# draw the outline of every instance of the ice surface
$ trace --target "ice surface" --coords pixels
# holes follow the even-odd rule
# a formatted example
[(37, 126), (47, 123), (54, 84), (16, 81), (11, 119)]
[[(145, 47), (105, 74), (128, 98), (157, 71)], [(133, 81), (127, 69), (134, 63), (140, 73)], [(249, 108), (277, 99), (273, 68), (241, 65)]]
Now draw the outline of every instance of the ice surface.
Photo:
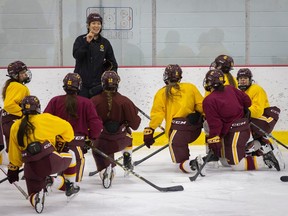
[[(188, 177), (192, 175), (181, 173), (178, 169), (171, 161), (168, 148), (135, 167), (134, 171), (138, 174), (160, 187), (165, 187), (179, 185), (183, 185), (185, 191), (179, 192), (160, 192), (132, 174), (124, 178), (124, 173), (121, 167), (116, 167), (116, 176), (113, 181), (112, 187), (108, 189), (104, 189), (102, 185), (98, 174), (92, 177), (88, 177), (88, 173), (95, 170), (95, 164), (90, 152), (86, 156), (86, 164), (85, 171), (79, 194), (68, 203), (64, 193), (59, 191), (52, 191), (46, 198), (44, 211), (41, 215), (60, 216), (76, 215), (121, 216), (137, 215), (144, 216), (172, 216), (176, 215), (207, 216), (219, 215), (224, 216), (255, 216), (259, 215), (264, 216), (286, 216), (288, 209), (286, 205), (288, 196), (288, 183), (280, 182), (280, 176), (284, 175), (288, 175), (288, 169), (280, 172), (273, 169), (268, 169), (260, 171), (241, 171), (243, 172), (232, 171), (228, 168), (209, 166), (206, 177), (200, 177), (194, 182), (190, 182)], [(21, 215), (21, 216), (37, 214), (20, 192), (6, 181), (0, 185), (1, 212), (1, 216), (12, 215)], [(133, 154), (133, 160), (138, 160), (155, 151), (158, 147), (153, 146), (150, 150), (144, 147)], [(205, 146), (191, 146), (190, 147), (191, 159), (200, 154), (205, 155)], [(288, 163), (288, 150), (280, 147), (287, 165)], [(19, 185), (26, 190), (25, 181), (20, 179)], [(0, 179), (5, 177), (1, 172)], [(121, 156), (118, 153), (116, 157)]]

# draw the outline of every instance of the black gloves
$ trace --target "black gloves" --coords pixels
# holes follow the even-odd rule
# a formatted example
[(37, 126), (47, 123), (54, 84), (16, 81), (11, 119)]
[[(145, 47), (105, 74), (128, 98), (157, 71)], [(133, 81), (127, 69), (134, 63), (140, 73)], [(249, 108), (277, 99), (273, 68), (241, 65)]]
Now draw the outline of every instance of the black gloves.
[(15, 166), (14, 165), (10, 163), (8, 166), (8, 170), (7, 174), (8, 180), (10, 183), (11, 184), (15, 182), (15, 181), (19, 181), (19, 167)]
[(144, 130), (143, 134), (144, 136), (144, 142), (147, 147), (150, 148), (150, 147), (155, 141), (153, 137), (154, 133), (154, 129), (153, 129), (150, 127), (145, 127)]
[(93, 141), (92, 141), (89, 139), (85, 139), (85, 143), (83, 149), (82, 150), (85, 155), (91, 147), (92, 145), (93, 147)]
[(250, 122), (251, 116), (251, 110), (250, 112), (249, 108), (244, 108), (244, 117), (248, 119)]

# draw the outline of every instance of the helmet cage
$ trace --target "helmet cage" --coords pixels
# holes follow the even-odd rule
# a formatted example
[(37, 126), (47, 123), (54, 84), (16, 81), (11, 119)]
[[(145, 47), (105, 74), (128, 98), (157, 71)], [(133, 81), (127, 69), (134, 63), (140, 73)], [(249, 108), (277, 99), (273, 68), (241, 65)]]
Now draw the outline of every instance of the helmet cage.
[(27, 79), (22, 82), (27, 83), (31, 81), (32, 77), (32, 75), (31, 71), (27, 68), (26, 64), (25, 64), (21, 61), (15, 61), (11, 63), (10, 63), (7, 68), (8, 76), (13, 79), (18, 80), (19, 78), (19, 73), (23, 71), (26, 71), (27, 77)]

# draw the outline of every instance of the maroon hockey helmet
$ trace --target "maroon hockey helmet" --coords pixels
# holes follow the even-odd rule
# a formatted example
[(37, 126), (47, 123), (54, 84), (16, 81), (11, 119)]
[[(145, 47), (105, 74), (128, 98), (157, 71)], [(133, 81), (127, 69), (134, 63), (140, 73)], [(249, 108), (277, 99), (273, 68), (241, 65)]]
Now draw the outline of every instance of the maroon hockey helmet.
[(86, 22), (89, 26), (91, 24), (89, 23), (96, 21), (100, 21), (101, 25), (102, 25), (103, 20), (101, 16), (99, 15), (101, 14), (96, 13), (92, 13), (88, 15)]
[(212, 69), (211, 67), (213, 67), (213, 68), (221, 70), (223, 73), (227, 73), (233, 69), (234, 65), (234, 61), (232, 57), (227, 55), (219, 55), (219, 56), (215, 58), (214, 62), (212, 62), (210, 67), (210, 69)]
[(217, 69), (212, 69), (207, 72), (203, 82), (203, 87), (204, 87), (206, 91), (211, 91), (211, 88), (216, 88), (216, 89), (221, 86), (223, 86), (225, 82), (224, 75), (222, 71)]
[(9, 64), (7, 68), (8, 76), (13, 79), (18, 80), (20, 71), (21, 72), (24, 71), (27, 73), (27, 79), (22, 82), (27, 83), (29, 83), (31, 81), (32, 77), (31, 71), (27, 68), (26, 64), (25, 64), (21, 61), (17, 60), (19, 61), (15, 61)]
[(39, 99), (35, 96), (33, 96), (29, 95), (31, 96), (26, 96), (21, 102), (22, 113), (25, 115), (32, 114), (40, 114), (41, 112), (41, 108)]
[[(253, 81), (252, 78), (253, 76), (251, 70), (248, 68), (241, 68), (237, 73), (238, 87), (240, 90), (245, 91), (250, 87)], [(245, 77), (249, 78), (249, 82), (248, 84), (245, 80), (244, 84), (243, 81), (238, 82), (240, 77)]]
[(181, 67), (177, 64), (169, 64), (165, 69), (165, 70), (163, 74), (163, 79), (166, 85), (170, 82), (170, 83), (175, 82), (180, 82), (182, 78), (182, 71)]
[(111, 91), (116, 91), (118, 89), (119, 81), (120, 83), (120, 78), (118, 74), (114, 71), (106, 71), (102, 74), (101, 79), (101, 83), (104, 90)]
[(65, 93), (72, 92), (79, 92), (81, 90), (82, 84), (82, 80), (79, 74), (77, 73), (69, 73), (64, 77), (63, 82), (63, 89), (67, 92)]
[(237, 75), (237, 80), (241, 77), (248, 77), (250, 80), (253, 76), (251, 70), (248, 68), (242, 68), (238, 70)]

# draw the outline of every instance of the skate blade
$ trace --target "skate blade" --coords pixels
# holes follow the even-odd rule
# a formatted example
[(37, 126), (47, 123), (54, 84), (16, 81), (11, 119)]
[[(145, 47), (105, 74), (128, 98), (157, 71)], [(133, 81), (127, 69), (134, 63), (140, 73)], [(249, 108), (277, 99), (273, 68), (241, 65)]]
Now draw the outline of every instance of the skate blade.
[(78, 191), (77, 193), (73, 194), (72, 195), (67, 197), (67, 203), (68, 203), (74, 199), (79, 193)]

